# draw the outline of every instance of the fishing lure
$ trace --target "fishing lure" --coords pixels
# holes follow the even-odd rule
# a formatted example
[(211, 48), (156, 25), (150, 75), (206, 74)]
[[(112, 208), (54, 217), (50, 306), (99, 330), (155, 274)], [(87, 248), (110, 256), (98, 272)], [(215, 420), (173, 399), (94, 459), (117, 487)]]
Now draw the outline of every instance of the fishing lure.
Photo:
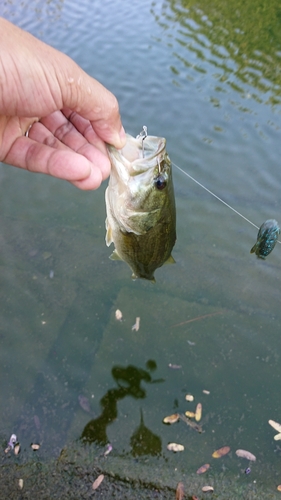
[(260, 258), (264, 259), (271, 253), (275, 246), (278, 240), (278, 236), (280, 233), (280, 228), (276, 220), (272, 219), (269, 219), (262, 224), (258, 232), (257, 241), (250, 251), (250, 253), (254, 253)]

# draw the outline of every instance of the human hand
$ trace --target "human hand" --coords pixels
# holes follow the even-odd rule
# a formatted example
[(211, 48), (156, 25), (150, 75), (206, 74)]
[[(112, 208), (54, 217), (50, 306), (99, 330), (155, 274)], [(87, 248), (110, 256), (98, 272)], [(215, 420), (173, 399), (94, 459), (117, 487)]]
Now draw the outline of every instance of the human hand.
[(118, 103), (115, 97), (97, 81), (85, 73), (73, 60), (0, 17), (0, 161), (31, 171), (43, 173), (67, 180), (81, 189), (97, 189), (110, 172), (110, 163), (107, 153), (105, 143), (111, 144), (118, 148), (123, 148), (126, 140), (119, 113)]

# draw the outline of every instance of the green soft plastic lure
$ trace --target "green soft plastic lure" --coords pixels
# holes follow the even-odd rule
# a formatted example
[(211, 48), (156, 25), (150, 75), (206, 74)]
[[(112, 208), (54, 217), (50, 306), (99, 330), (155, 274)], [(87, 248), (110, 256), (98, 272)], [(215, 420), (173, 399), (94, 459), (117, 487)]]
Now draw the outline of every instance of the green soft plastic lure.
[(278, 237), (280, 233), (280, 228), (277, 221), (273, 219), (269, 219), (262, 224), (258, 232), (257, 241), (250, 251), (250, 253), (254, 253), (260, 258), (264, 259), (271, 253), (275, 246), (278, 240)]

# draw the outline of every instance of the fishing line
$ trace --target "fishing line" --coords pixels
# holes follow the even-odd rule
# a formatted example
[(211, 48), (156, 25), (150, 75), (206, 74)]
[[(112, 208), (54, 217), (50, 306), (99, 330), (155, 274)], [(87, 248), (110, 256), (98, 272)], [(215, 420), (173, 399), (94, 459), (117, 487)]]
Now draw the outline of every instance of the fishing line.
[[(184, 174), (188, 177), (194, 182), (201, 187), (207, 192), (214, 197), (223, 204), (254, 227), (258, 230), (260, 228), (242, 214), (235, 209), (222, 199), (202, 184), (181, 168), (176, 164), (172, 162), (173, 165)], [(281, 244), (281, 241), (277, 240), (277, 242)]]

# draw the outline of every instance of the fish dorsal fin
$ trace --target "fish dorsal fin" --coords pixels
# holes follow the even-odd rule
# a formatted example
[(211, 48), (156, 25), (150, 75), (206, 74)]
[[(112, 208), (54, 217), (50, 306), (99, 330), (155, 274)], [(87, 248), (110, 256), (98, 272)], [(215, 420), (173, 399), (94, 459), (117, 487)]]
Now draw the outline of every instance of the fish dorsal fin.
[(118, 261), (122, 260), (117, 251), (115, 250), (117, 249), (115, 249), (112, 254), (111, 254), (109, 258), (112, 260), (120, 260)]
[(172, 256), (171, 254), (167, 260), (166, 260), (164, 264), (175, 264), (176, 262)]

